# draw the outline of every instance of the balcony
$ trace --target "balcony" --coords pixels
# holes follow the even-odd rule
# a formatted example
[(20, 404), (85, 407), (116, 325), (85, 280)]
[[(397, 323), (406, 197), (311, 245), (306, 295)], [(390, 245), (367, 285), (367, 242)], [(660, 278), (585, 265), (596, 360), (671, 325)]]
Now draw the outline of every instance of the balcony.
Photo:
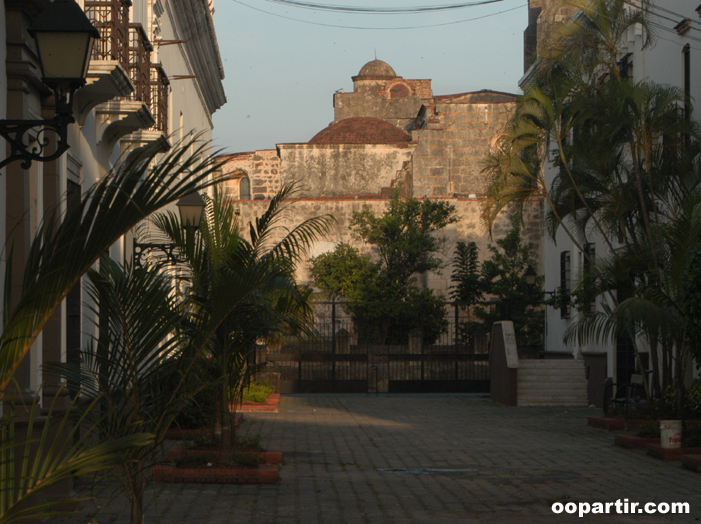
[(151, 98), (150, 109), (156, 121), (154, 129), (162, 132), (167, 135), (169, 131), (168, 126), (168, 118), (169, 108), (168, 104), (169, 98), (169, 89), (170, 83), (164, 70), (160, 64), (152, 64), (151, 71)]
[(151, 103), (151, 54), (153, 47), (148, 38), (141, 24), (132, 24), (128, 26), (129, 31), (128, 60), (127, 70), (131, 81), (135, 85), (135, 90), (129, 97), (129, 99), (143, 102), (149, 107)]
[(125, 71), (128, 70), (129, 58), (129, 9), (131, 5), (131, 0), (85, 0), (85, 9), (86, 14), (96, 28), (100, 31), (101, 39), (96, 41), (91, 57), (91, 61), (117, 61)]
[(135, 90), (128, 75), (129, 65), (129, 11), (131, 4), (131, 0), (85, 0), (85, 13), (91, 21), (100, 31), (101, 38), (95, 41), (87, 78), (87, 85), (76, 94), (77, 111), (79, 124), (83, 125), (90, 111), (101, 103), (107, 102), (115, 98), (128, 96)]

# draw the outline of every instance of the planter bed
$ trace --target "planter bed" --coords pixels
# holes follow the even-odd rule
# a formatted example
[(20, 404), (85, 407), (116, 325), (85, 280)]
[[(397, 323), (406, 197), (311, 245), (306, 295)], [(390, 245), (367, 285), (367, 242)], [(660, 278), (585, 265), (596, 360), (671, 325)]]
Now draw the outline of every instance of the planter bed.
[[(626, 423), (625, 419), (616, 418), (598, 417), (588, 416), (588, 426), (610, 430), (620, 430), (624, 429)], [(627, 423), (629, 429), (636, 429), (651, 422), (651, 420), (629, 419)]]
[[(171, 428), (165, 432), (165, 439), (170, 440), (193, 440), (198, 437), (211, 435), (213, 432), (212, 428), (190, 429), (181, 429), (177, 428)], [(238, 427), (243, 419), (243, 414), (239, 413), (236, 413), (235, 418), (235, 426)]]
[(226, 484), (276, 484), (279, 480), (279, 466), (265, 465), (255, 468), (243, 468), (232, 466), (214, 465), (209, 467), (203, 466), (183, 468), (177, 468), (173, 466), (157, 466), (152, 469), (152, 481), (157, 482), (180, 482)]
[(615, 434), (615, 445), (628, 449), (640, 449), (644, 448), (649, 444), (660, 444), (660, 438), (651, 438), (639, 437), (634, 435), (626, 434)]
[[(282, 464), (283, 450), (267, 450), (258, 452), (259, 460), (261, 465), (277, 465)], [(185, 452), (190, 456), (196, 456), (211, 453), (215, 459), (218, 459), (221, 453), (220, 451), (216, 451), (203, 449), (193, 449), (184, 451), (180, 449), (172, 449), (168, 451), (168, 458), (171, 460), (175, 460)]]
[(697, 472), (701, 473), (701, 454), (686, 454), (681, 456), (681, 463), (684, 468)]
[(648, 444), (646, 447), (647, 454), (653, 457), (665, 460), (680, 460), (682, 455), (688, 455), (701, 454), (701, 448), (698, 447), (694, 448), (677, 448), (669, 449), (663, 448), (658, 444)]
[(276, 393), (271, 393), (265, 402), (261, 403), (244, 400), (241, 405), (232, 405), (230, 409), (239, 413), (244, 412), (276, 412), (277, 414), (280, 400), (280, 394)]

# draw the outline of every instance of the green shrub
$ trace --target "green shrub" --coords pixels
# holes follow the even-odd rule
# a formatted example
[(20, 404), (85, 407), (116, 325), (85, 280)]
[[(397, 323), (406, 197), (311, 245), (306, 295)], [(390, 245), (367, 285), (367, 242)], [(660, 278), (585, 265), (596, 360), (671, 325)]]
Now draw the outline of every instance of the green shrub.
[(259, 456), (257, 453), (249, 452), (240, 452), (238, 453), (234, 453), (232, 457), (232, 463), (237, 466), (251, 468), (257, 467), (259, 464)]
[(243, 399), (250, 401), (259, 402), (261, 403), (266, 401), (270, 394), (274, 392), (275, 388), (266, 381), (251, 382), (248, 387), (244, 388), (243, 393)]
[(175, 465), (178, 467), (186, 467), (190, 466), (192, 467), (205, 465), (212, 462), (215, 458), (215, 454), (211, 452), (200, 453), (194, 454), (190, 454), (185, 451), (175, 459)]
[(695, 422), (691, 422), (689, 423), (685, 423), (682, 432), (682, 447), (701, 447), (701, 423)]
[(647, 423), (638, 428), (636, 435), (643, 438), (660, 438), (661, 431), (660, 430), (660, 424), (658, 420), (654, 420)]
[(256, 450), (262, 451), (263, 449), (260, 443), (261, 438), (258, 434), (253, 436), (235, 436), (235, 444), (240, 446)]

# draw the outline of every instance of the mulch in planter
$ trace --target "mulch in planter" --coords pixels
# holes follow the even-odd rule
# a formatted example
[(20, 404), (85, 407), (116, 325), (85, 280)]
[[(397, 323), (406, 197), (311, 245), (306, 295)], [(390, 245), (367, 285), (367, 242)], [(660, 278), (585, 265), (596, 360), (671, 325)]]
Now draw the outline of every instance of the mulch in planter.
[[(176, 427), (166, 430), (165, 439), (170, 440), (194, 440), (199, 437), (209, 436), (213, 434), (212, 428), (188, 429), (181, 429)], [(243, 420), (243, 413), (235, 413), (235, 427), (238, 427)]]
[(660, 444), (660, 438), (648, 438), (627, 434), (615, 434), (615, 445), (628, 449), (643, 449), (649, 444)]

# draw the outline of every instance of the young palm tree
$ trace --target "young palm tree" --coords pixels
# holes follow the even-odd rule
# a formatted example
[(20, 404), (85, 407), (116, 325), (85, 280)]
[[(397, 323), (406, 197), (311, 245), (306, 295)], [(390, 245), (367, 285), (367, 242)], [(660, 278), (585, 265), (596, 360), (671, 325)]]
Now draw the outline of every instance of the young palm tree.
[[(32, 242), (28, 253), (20, 296), (10, 297), (11, 266), (7, 268), (2, 333), (0, 337), (0, 403), (2, 407), (0, 457), (1, 482), (0, 499), (0, 522), (5, 523), (53, 513), (71, 500), (38, 503), (33, 497), (61, 480), (124, 463), (125, 450), (145, 446), (153, 441), (153, 436), (142, 430), (89, 447), (85, 441), (100, 428), (101, 420), (80, 419), (81, 436), (73, 440), (71, 424), (74, 420), (75, 402), (62, 418), (50, 410), (40, 437), (36, 439), (19, 437), (16, 433), (15, 399), (9, 390), (15, 373), (39, 334), (69, 291), (110, 246), (150, 213), (194, 191), (201, 190), (218, 181), (215, 177), (217, 165), (213, 157), (207, 156), (201, 162), (194, 159), (205, 153), (206, 145), (194, 141), (177, 145), (159, 164), (151, 166), (154, 156), (123, 164), (88, 190), (77, 207), (64, 215), (48, 214)], [(32, 428), (37, 407), (36, 402), (23, 414)], [(49, 428), (55, 424), (59, 429), (60, 442)], [(196, 148), (194, 157), (186, 155), (190, 147)]]
[(238, 398), (248, 378), (247, 358), (259, 341), (268, 341), (284, 333), (312, 330), (313, 314), (309, 300), (310, 292), (297, 285), (294, 275), (298, 262), (309, 247), (318, 237), (326, 234), (330, 220), (327, 216), (311, 218), (289, 230), (279, 224), (287, 209), (286, 200), (296, 195), (295, 185), (285, 185), (270, 202), (267, 210), (248, 227), (248, 239), (242, 232), (231, 202), (215, 189), (214, 198), (208, 198), (203, 222), (197, 232), (183, 230), (177, 216), (172, 213), (158, 214), (152, 221), (158, 230), (176, 244), (186, 267), (190, 311), (194, 316), (209, 318), (216, 326), (207, 342), (208, 355), (214, 358), (221, 380), (219, 391), (219, 411), (216, 427), (217, 433), (230, 432), (232, 440), (234, 433), (230, 409), (233, 400)]

